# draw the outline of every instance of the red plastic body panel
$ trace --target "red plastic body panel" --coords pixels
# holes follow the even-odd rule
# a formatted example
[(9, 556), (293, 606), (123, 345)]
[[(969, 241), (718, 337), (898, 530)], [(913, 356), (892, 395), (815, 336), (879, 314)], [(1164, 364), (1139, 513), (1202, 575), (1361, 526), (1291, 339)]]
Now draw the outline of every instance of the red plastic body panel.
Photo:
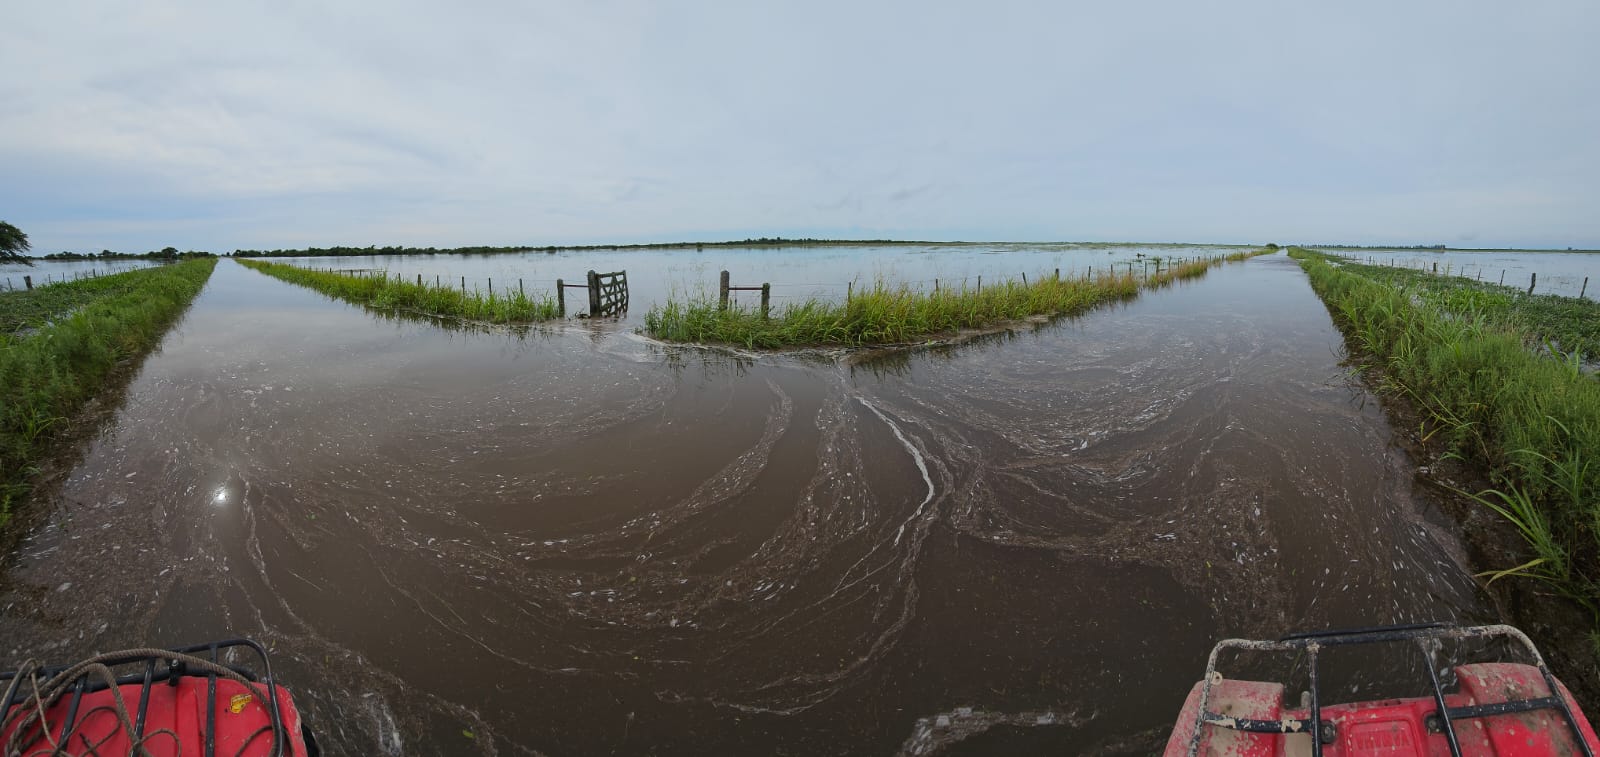
[[(205, 753), (207, 679), (184, 676), (173, 686), (161, 681), (151, 685), (146, 717), (144, 748), (152, 757), (191, 757)], [(67, 694), (46, 711), (45, 721), (51, 729), (47, 738), (35, 725), (21, 751), (27, 755), (37, 750), (68, 755), (127, 755), (132, 751), (131, 735), (123, 727), (116, 713), (113, 692), (108, 689), (82, 695), (73, 727), (59, 752), (50, 751), (58, 741), (73, 696)], [(227, 678), (216, 681), (216, 754), (264, 757), (272, 753), (269, 705), (250, 695), (244, 686)], [(282, 753), (286, 757), (304, 757), (307, 753), (301, 730), (301, 718), (286, 690), (276, 686), (274, 692), (288, 737)], [(136, 720), (141, 686), (130, 684), (119, 687), (130, 721)], [(8, 743), (16, 724), (4, 733), (0, 743)], [(172, 735), (156, 732), (168, 730)]]
[[(1335, 742), (1322, 746), (1325, 757), (1432, 757), (1451, 754), (1444, 734), (1428, 732), (1426, 718), (1438, 710), (1432, 698), (1413, 698), (1323, 706), (1321, 716), (1335, 725)], [(1463, 757), (1539, 757), (1580, 754), (1565, 720), (1557, 710), (1542, 710), (1453, 721)], [(1479, 663), (1456, 667), (1459, 691), (1445, 698), (1451, 708), (1550, 696), (1537, 667), (1508, 663)], [(1217, 715), (1264, 720), (1308, 718), (1306, 709), (1284, 708), (1282, 685), (1224, 679), (1213, 686), (1210, 709)], [(1211, 757), (1283, 757), (1311, 755), (1311, 734), (1258, 734), (1207, 726), (1201, 735), (1199, 754)], [(1190, 693), (1165, 750), (1166, 757), (1186, 756), (1196, 724), (1201, 684), (1197, 683)], [(1600, 739), (1563, 684), (1560, 693), (1567, 700), (1591, 749), (1600, 754)]]

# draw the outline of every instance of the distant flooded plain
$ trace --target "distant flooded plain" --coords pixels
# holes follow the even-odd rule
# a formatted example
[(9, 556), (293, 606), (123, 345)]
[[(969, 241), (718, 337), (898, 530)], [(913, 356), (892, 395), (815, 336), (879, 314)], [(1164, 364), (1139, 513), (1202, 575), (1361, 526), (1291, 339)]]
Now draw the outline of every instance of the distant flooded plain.
[(10, 262), (0, 263), (0, 290), (23, 290), (28, 285), (24, 277), (30, 277), (35, 287), (91, 275), (109, 275), (157, 264), (150, 260), (111, 260), (36, 260), (32, 265)]
[(580, 279), (585, 270), (629, 269), (635, 312), (621, 322), (572, 320), (524, 330), (463, 328), (362, 310), (224, 261), (185, 319), (139, 371), (29, 531), (0, 583), (0, 632), (8, 658), (63, 660), (98, 650), (246, 635), (267, 643), (329, 754), (1002, 754), (1039, 751), (1144, 752), (1159, 746), (1215, 638), (1406, 621), (1485, 618), (1453, 527), (1432, 509), (1379, 406), (1341, 366), (1341, 338), (1295, 264), (1281, 255), (1252, 259), (1118, 306), (957, 345), (891, 352), (753, 354), (656, 344), (633, 330), (647, 303), (678, 287), (715, 286), (717, 271), (819, 294), (878, 273), (903, 281), (1077, 270), (1141, 253), (1018, 248), (898, 257), (845, 248), (556, 254), (529, 268), (515, 258), (316, 260), (305, 264), (450, 277)]
[(1452, 275), (1525, 289), (1533, 284), (1535, 294), (1551, 294), (1600, 300), (1600, 254), (1589, 252), (1401, 249), (1348, 249), (1328, 248), (1328, 252), (1382, 265), (1392, 265), (1432, 271)]
[[(986, 244), (982, 245), (873, 245), (761, 248), (721, 247), (677, 249), (566, 250), (484, 255), (391, 255), (279, 258), (273, 260), (306, 267), (352, 271), (359, 275), (382, 271), (390, 276), (482, 292), (521, 289), (529, 295), (552, 293), (557, 280), (582, 285), (587, 271), (628, 273), (632, 307), (623, 322), (638, 326), (650, 305), (670, 297), (717, 297), (720, 271), (728, 270), (732, 287), (771, 284), (773, 306), (809, 299), (843, 300), (852, 287), (870, 286), (879, 281), (926, 291), (941, 287), (968, 287), (1027, 276), (1054, 275), (1071, 276), (1111, 270), (1139, 272), (1181, 258), (1217, 257), (1252, 247), (1055, 244)], [(583, 313), (587, 302), (583, 289), (567, 289), (568, 314)], [(732, 299), (753, 304), (759, 301), (759, 292), (735, 291)]]

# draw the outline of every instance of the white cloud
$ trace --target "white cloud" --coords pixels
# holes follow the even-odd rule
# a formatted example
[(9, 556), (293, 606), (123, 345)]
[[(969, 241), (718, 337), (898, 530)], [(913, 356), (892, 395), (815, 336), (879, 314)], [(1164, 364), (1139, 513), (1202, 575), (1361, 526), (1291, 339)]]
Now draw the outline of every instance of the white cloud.
[(267, 246), (346, 243), (450, 244), (620, 240), (748, 233), (878, 233), (927, 238), (1340, 239), (1409, 242), (1476, 234), (1485, 243), (1600, 245), (1600, 231), (1588, 210), (1600, 187), (1600, 100), (1593, 80), (1600, 54), (1583, 36), (1600, 21), (1595, 5), (1577, 0), (1510, 5), (1482, 2), (1291, 4), (832, 3), (338, 4), (34, 4), (12, 11), (0, 43), (0, 159), (8, 168), (0, 214), (29, 231), (40, 249)]

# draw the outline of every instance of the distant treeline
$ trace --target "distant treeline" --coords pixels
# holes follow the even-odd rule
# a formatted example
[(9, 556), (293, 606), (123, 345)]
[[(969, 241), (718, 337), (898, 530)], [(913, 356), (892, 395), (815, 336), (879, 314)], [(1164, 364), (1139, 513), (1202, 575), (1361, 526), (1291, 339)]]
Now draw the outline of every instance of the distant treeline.
[(104, 250), (99, 253), (77, 253), (66, 251), (44, 255), (45, 260), (126, 260), (130, 259), (149, 260), (174, 260), (195, 258), (216, 257), (214, 253), (203, 251), (187, 251), (181, 252), (171, 246), (161, 250), (142, 253), (126, 253)]
[(881, 239), (867, 240), (847, 240), (804, 238), (761, 237), (734, 241), (702, 242), (672, 242), (604, 245), (559, 245), (537, 246), (475, 246), (451, 248), (388, 246), (349, 247), (341, 246), (322, 248), (259, 250), (234, 250), (232, 257), (292, 257), (382, 255), (485, 255), (536, 251), (541, 252), (642, 249), (698, 249), (707, 247), (786, 246), (826, 245), (868, 245), (939, 244), (932, 242)]

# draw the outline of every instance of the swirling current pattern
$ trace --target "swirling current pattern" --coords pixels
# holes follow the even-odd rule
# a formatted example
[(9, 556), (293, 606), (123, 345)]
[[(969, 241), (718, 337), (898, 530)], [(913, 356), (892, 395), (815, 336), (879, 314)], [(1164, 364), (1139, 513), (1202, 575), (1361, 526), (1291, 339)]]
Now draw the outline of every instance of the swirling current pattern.
[(332, 754), (981, 753), (1030, 748), (1143, 749), (1160, 739), (1214, 637), (1320, 626), (1453, 617), (1480, 612), (1453, 535), (1412, 489), (1413, 471), (1381, 415), (1337, 365), (1338, 335), (1294, 268), (1270, 257), (1079, 319), (912, 353), (758, 356), (666, 347), (591, 324), (517, 334), (463, 332), (380, 318), (225, 264), (182, 326), (147, 364), (63, 482), (12, 560), (0, 598), (10, 657), (59, 659), (107, 648), (246, 635), (265, 641)]

